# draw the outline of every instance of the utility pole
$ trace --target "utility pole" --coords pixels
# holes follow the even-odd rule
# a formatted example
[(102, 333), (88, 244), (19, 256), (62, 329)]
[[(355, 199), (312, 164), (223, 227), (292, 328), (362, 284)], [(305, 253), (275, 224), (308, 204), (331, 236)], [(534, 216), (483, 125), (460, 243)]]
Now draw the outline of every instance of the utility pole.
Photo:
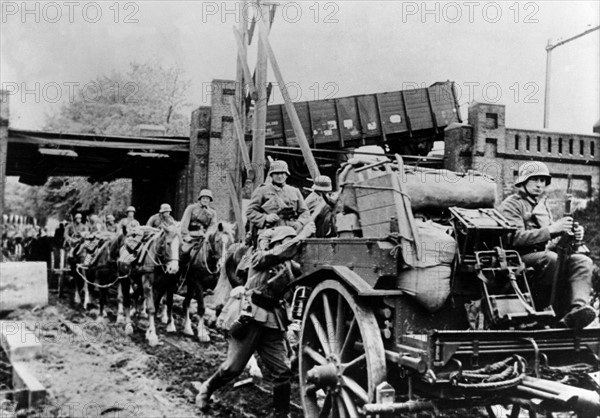
[(543, 126), (546, 130), (549, 126), (549, 110), (551, 75), (551, 54), (553, 50), (559, 46), (563, 45), (574, 40), (594, 31), (600, 29), (600, 26), (596, 26), (596, 27), (588, 29), (567, 39), (561, 40), (553, 44), (551, 39), (549, 39), (546, 48), (547, 55), (546, 68), (545, 93), (544, 100), (544, 115)]

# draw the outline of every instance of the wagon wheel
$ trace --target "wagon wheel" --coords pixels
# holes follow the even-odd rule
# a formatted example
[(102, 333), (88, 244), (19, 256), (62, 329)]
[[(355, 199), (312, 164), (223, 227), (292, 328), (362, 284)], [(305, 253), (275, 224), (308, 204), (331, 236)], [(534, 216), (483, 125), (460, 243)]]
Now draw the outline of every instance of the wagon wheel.
[(386, 379), (385, 353), (379, 327), (371, 309), (366, 307), (341, 284), (330, 279), (315, 287), (307, 303), (300, 337), (299, 358), (299, 373), (302, 402), (305, 416), (316, 417), (357, 417), (363, 404), (375, 401), (376, 386)]

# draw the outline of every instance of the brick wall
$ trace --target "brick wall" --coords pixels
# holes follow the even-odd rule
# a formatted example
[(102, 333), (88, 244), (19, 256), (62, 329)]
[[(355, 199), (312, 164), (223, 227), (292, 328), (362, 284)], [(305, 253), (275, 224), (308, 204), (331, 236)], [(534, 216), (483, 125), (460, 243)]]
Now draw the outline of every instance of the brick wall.
[(232, 174), (236, 188), (240, 191), (239, 178), (239, 148), (237, 140), (234, 134), (233, 118), (230, 106), (230, 98), (238, 101), (240, 92), (235, 81), (223, 80), (213, 80), (211, 100), (210, 139), (210, 144), (208, 152), (208, 186), (215, 196), (213, 206), (217, 211), (221, 220), (233, 221), (234, 217), (231, 202), (227, 176)]
[(201, 189), (208, 187), (208, 155), (210, 142), (209, 140), (211, 111), (211, 107), (201, 107), (192, 112), (190, 127), (190, 147), (187, 178), (186, 184), (187, 196), (185, 207), (186, 205), (196, 201)]
[(489, 175), (497, 180), (497, 203), (515, 190), (514, 183), (520, 166), (526, 161), (538, 160), (547, 164), (553, 176), (553, 180), (547, 192), (557, 208), (564, 199), (569, 177), (571, 177), (572, 194), (583, 203), (588, 199), (598, 197), (600, 192), (600, 135), (596, 134), (585, 135), (539, 130), (531, 130), (506, 128), (505, 105), (474, 103), (469, 108), (469, 125), (461, 124), (453, 124), (445, 130), (446, 152), (446, 168), (459, 171), (471, 168)]

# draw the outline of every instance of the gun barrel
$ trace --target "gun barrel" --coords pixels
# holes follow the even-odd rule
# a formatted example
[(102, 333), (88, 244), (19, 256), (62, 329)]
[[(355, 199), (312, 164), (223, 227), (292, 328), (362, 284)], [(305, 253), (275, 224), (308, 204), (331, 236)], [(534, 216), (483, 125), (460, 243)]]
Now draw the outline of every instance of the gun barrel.
[(596, 392), (579, 388), (548, 380), (526, 376), (523, 381), (517, 388), (521, 393), (540, 398), (545, 400), (557, 402), (566, 406), (585, 416), (596, 416), (600, 415), (600, 395)]

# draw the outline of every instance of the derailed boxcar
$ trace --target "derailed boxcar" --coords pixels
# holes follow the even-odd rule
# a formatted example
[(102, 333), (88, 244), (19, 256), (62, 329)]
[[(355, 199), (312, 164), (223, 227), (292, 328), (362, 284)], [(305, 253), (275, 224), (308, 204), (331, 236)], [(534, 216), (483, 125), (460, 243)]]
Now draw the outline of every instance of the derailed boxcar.
[(600, 416), (599, 386), (591, 374), (598, 371), (600, 351), (600, 328), (578, 330), (554, 328), (556, 317), (552, 308), (531, 290), (526, 271), (517, 252), (506, 249), (505, 240), (515, 228), (493, 209), (495, 186), (493, 180), (476, 173), (457, 174), (452, 172), (404, 166), (400, 157), (393, 163), (385, 159), (372, 162), (352, 161), (340, 170), (338, 182), (341, 188), (337, 239), (306, 239), (299, 258), (305, 272), (297, 282), (292, 314), (302, 323), (299, 345), (299, 372), (302, 403), (306, 416), (372, 416), (485, 405), (492, 417), (492, 404), (513, 404), (511, 416), (517, 417), (521, 408), (535, 411), (574, 411), (581, 417)]

